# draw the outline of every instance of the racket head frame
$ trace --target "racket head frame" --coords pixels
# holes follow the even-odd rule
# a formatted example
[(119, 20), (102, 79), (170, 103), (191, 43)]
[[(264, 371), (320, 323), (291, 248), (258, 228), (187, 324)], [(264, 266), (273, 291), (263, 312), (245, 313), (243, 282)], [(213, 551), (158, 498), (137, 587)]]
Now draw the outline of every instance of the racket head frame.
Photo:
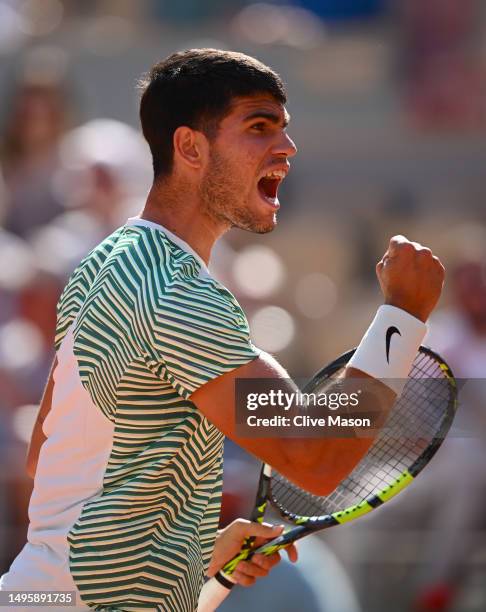
[[(318, 516), (302, 516), (288, 511), (278, 501), (272, 493), (271, 466), (267, 464), (262, 465), (255, 503), (250, 520), (262, 523), (269, 502), (279, 515), (294, 526), (273, 540), (257, 548), (253, 548), (253, 541), (248, 538), (239, 554), (225, 565), (220, 574), (221, 579), (229, 579), (240, 561), (250, 558), (257, 553), (269, 555), (288, 546), (293, 542), (314, 531), (318, 531), (354, 520), (368, 513), (394, 497), (408, 486), (430, 461), (441, 445), (453, 421), (457, 407), (457, 384), (450, 367), (436, 351), (421, 345), (419, 352), (435, 362), (440, 369), (443, 376), (449, 383), (450, 396), (441, 426), (425, 449), (413, 463), (393, 481), (377, 493), (363, 499), (358, 503), (329, 514)], [(348, 363), (356, 349), (352, 349), (344, 353), (315, 374), (303, 388), (302, 393), (312, 393)]]
[[(295, 539), (289, 540), (289, 532), (253, 551), (268, 554), (273, 544), (277, 544), (277, 540), (288, 541), (294, 541), (308, 533), (351, 521), (363, 515), (380, 506), (407, 487), (431, 460), (440, 447), (453, 421), (458, 405), (457, 383), (450, 367), (439, 354), (428, 347), (421, 346), (418, 353), (426, 356), (437, 364), (444, 378), (449, 384), (450, 395), (444, 418), (439, 429), (425, 449), (413, 463), (402, 474), (376, 494), (363, 499), (357, 504), (332, 513), (319, 516), (302, 516), (288, 511), (281, 505), (272, 493), (272, 482), (270, 477), (268, 493), (268, 499), (271, 504), (284, 519), (300, 528), (295, 534)], [(348, 363), (356, 349), (351, 349), (341, 355), (314, 375), (303, 388), (302, 393), (312, 393)], [(269, 474), (271, 468), (267, 468)], [(305, 526), (305, 530), (300, 529)]]

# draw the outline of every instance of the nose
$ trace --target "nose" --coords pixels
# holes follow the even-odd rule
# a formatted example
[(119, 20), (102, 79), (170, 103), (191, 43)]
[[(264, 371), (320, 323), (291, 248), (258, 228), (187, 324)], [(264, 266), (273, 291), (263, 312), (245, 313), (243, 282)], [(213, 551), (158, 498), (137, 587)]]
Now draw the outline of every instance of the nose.
[(275, 147), (273, 152), (277, 155), (281, 155), (287, 157), (292, 157), (296, 154), (298, 150), (294, 142), (286, 132), (283, 132), (282, 137), (279, 143)]

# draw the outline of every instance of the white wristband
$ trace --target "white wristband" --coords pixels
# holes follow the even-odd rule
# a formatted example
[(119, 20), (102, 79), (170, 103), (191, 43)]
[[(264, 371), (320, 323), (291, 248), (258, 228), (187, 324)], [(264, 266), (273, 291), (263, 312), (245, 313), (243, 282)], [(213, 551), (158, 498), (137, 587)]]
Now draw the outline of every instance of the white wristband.
[(403, 388), (418, 350), (427, 330), (427, 325), (404, 310), (390, 305), (382, 305), (378, 310), (374, 319), (348, 365), (358, 369), (375, 378), (379, 379), (399, 395)]

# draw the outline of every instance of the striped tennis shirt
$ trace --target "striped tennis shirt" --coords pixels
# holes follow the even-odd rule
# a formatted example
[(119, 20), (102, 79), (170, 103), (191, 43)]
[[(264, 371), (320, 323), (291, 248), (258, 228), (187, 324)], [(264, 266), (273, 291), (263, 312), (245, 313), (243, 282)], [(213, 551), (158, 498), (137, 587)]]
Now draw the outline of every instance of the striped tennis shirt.
[(47, 439), (41, 448), (29, 513), (30, 522), (27, 544), (2, 580), (2, 589), (76, 590), (79, 609), (134, 611), (144, 609), (180, 612), (193, 612), (212, 553), (220, 510), (223, 435), (199, 412), (189, 398), (194, 391), (207, 382), (254, 359), (259, 353), (250, 340), (246, 317), (232, 294), (210, 275), (203, 261), (188, 245), (159, 225), (135, 217), (107, 238), (87, 256), (73, 274), (59, 301), (56, 337), (57, 364), (52, 406), (43, 426)]

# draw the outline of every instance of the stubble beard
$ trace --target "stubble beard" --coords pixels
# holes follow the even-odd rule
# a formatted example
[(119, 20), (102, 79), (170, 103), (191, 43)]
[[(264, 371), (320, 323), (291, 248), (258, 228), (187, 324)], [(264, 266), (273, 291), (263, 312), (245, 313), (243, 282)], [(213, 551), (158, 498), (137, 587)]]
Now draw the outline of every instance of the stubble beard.
[(248, 185), (238, 178), (235, 174), (233, 165), (217, 152), (212, 151), (208, 168), (200, 186), (200, 194), (205, 213), (210, 217), (225, 224), (228, 229), (235, 227), (255, 233), (264, 234), (272, 231), (276, 225), (275, 215), (272, 221), (259, 220), (251, 212), (247, 198), (244, 194), (248, 193)]

